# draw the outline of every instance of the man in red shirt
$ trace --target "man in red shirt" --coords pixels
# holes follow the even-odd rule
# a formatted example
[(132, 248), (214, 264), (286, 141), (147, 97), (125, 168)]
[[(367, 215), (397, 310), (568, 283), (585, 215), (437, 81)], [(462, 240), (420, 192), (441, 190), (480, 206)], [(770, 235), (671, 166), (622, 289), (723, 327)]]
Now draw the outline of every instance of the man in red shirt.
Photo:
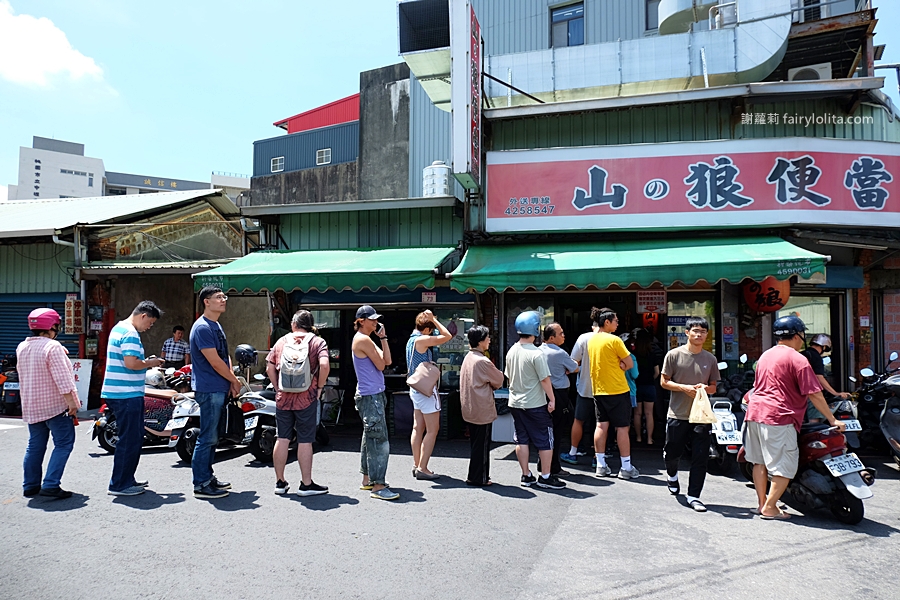
[[(832, 426), (845, 430), (845, 425), (836, 420), (822, 394), (822, 389), (808, 361), (800, 352), (804, 343), (805, 324), (798, 317), (792, 315), (778, 318), (773, 324), (773, 334), (778, 344), (763, 353), (757, 364), (754, 386), (748, 398), (748, 408), (745, 420), (744, 444), (747, 461), (754, 464), (753, 477), (758, 499), (757, 511), (764, 520), (788, 519), (789, 515), (778, 508), (777, 503), (797, 471), (799, 455), (797, 437), (806, 409), (807, 396)], [(771, 485), (768, 495), (765, 490), (771, 475)]]
[[(292, 431), (296, 431), (298, 464), (301, 470), (301, 482), (297, 494), (303, 496), (326, 494), (329, 488), (314, 483), (311, 476), (313, 457), (312, 445), (318, 424), (318, 403), (319, 393), (326, 383), (330, 370), (329, 352), (325, 340), (316, 335), (312, 313), (306, 310), (299, 310), (292, 318), (292, 332), (284, 336), (277, 341), (267, 357), (267, 374), (276, 392), (276, 419), (277, 437), (272, 456), (277, 479), (275, 493), (279, 495), (285, 495), (289, 488), (284, 475)], [(305, 340), (308, 345), (308, 361), (311, 381), (309, 388), (303, 392), (285, 392), (279, 389), (279, 367), (284, 347), (287, 342), (299, 344)]]

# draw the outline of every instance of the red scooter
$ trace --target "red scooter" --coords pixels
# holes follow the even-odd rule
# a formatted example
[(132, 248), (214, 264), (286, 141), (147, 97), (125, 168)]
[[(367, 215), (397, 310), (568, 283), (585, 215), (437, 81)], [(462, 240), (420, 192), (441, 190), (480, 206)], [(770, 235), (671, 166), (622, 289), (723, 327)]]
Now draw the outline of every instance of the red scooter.
[[(835, 427), (831, 427), (826, 424), (803, 424), (799, 435), (798, 444), (800, 453), (798, 471), (787, 487), (791, 497), (805, 509), (829, 508), (838, 520), (847, 524), (857, 524), (864, 518), (863, 500), (874, 496), (869, 488), (874, 482), (874, 470), (866, 468), (856, 454), (847, 452), (845, 436)], [(752, 465), (746, 461), (745, 452), (742, 446), (737, 458), (741, 471), (748, 480), (752, 481)]]

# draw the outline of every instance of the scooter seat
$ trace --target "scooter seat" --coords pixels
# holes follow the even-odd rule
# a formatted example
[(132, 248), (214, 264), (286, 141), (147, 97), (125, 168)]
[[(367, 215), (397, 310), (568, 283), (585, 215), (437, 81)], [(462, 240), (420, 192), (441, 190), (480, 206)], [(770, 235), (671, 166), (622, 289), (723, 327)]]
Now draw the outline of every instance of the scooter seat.
[(275, 400), (276, 394), (275, 390), (270, 390), (266, 389), (259, 392), (258, 393), (260, 396), (266, 399), (271, 400)]
[(825, 430), (831, 427), (826, 423), (805, 423), (801, 425), (800, 435), (806, 434)]

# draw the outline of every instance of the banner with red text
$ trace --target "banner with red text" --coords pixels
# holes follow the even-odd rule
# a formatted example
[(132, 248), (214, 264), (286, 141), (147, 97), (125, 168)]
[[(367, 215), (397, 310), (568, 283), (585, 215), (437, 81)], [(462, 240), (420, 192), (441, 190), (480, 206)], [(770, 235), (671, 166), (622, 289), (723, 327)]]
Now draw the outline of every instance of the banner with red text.
[(900, 143), (802, 138), (765, 139), (489, 152), (487, 156), (487, 232), (526, 232), (582, 230), (701, 229), (707, 227), (735, 227), (796, 224), (900, 227), (900, 191), (895, 180), (900, 176)]

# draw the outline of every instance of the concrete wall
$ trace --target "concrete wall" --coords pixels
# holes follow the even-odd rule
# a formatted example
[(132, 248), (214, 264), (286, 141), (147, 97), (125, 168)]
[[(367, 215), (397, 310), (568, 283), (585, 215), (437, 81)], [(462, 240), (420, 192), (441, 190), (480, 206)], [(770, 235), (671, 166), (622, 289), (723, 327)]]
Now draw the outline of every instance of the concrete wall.
[[(176, 325), (182, 325), (188, 333), (195, 320), (195, 297), (192, 278), (188, 275), (160, 275), (156, 276), (121, 276), (115, 281), (113, 299), (117, 321), (127, 317), (141, 300), (152, 300), (165, 312), (150, 330), (141, 334), (146, 355), (160, 354), (163, 342), (171, 335), (172, 328)], [(267, 350), (269, 329), (267, 297), (252, 297), (230, 296), (227, 309), (220, 321), (227, 337), (232, 357), (234, 349), (239, 343), (249, 343), (259, 350)]]
[(404, 63), (360, 73), (360, 108), (359, 199), (408, 198), (409, 186), (410, 70)]
[(358, 200), (358, 166), (356, 162), (351, 162), (252, 178), (250, 198), (247, 202), (242, 201), (241, 206), (257, 206), (327, 202), (354, 201)]

